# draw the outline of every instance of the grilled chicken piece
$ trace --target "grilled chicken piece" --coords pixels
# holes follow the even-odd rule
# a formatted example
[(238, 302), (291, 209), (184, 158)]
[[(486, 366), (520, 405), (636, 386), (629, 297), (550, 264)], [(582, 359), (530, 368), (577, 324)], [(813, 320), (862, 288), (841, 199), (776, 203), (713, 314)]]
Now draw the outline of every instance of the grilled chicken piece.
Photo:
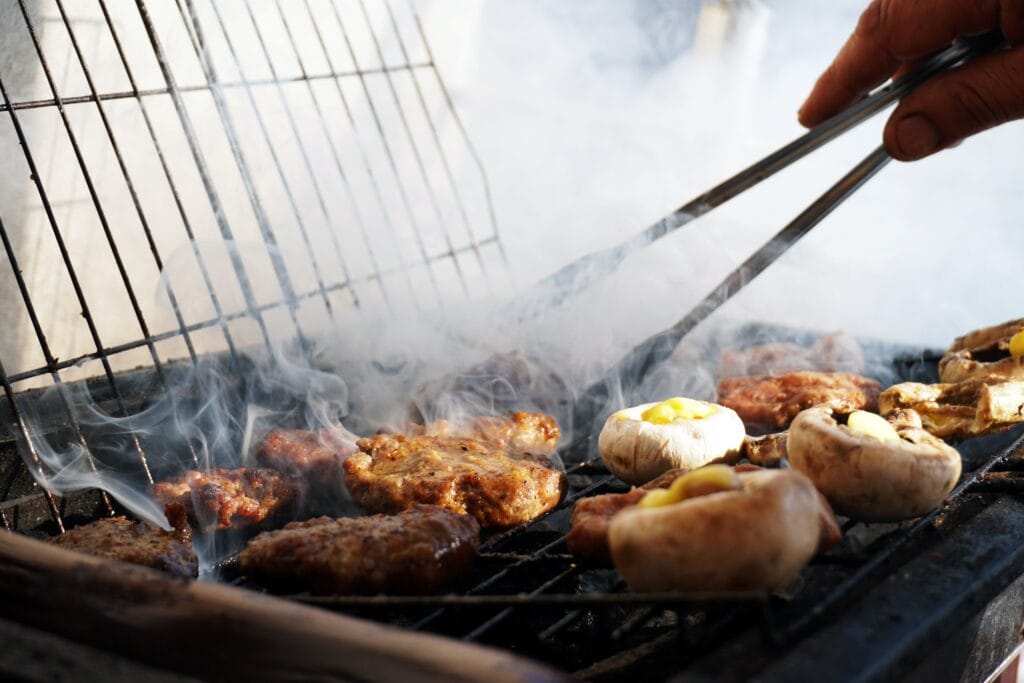
[(863, 410), (875, 411), (881, 386), (878, 382), (850, 373), (831, 373), (806, 371), (785, 374), (773, 377), (761, 376), (732, 378), (721, 381), (718, 386), (718, 402), (736, 411), (743, 420), (749, 432), (782, 431), (803, 410), (822, 403), (842, 413)]
[(266, 435), (256, 452), (255, 458), (258, 464), (302, 479), (317, 489), (333, 489), (341, 485), (341, 464), (344, 458), (357, 450), (355, 443), (357, 437), (342, 430), (309, 431), (305, 430), (273, 430)]
[(399, 514), (335, 519), (324, 517), (289, 524), (280, 530), (261, 533), (249, 542), (239, 558), (242, 571), (247, 575), (265, 582), (305, 587), (318, 594), (358, 594), (389, 593), (418, 594), (435, 592), (462, 576), (471, 568), (478, 545), (479, 526), (475, 519), (434, 506), (417, 505)]
[(133, 521), (122, 516), (98, 520), (69, 530), (59, 536), (47, 539), (49, 543), (95, 556), (126, 562), (156, 569), (177, 577), (192, 578), (198, 575), (198, 561), (192, 545), (191, 533), (187, 527), (180, 530), (166, 531), (144, 522)]
[(300, 495), (300, 486), (297, 480), (270, 469), (254, 468), (223, 469), (217, 468), (207, 471), (190, 470), (175, 479), (158, 483), (153, 487), (153, 496), (164, 505), (167, 517), (172, 520), (185, 519), (195, 530), (206, 531), (214, 529), (238, 528), (271, 523), (277, 519), (291, 515), (296, 509)]
[(755, 437), (747, 436), (744, 441), (743, 448), (743, 454), (752, 464), (764, 467), (778, 467), (786, 456), (787, 432), (781, 432)]
[(637, 504), (649, 490), (668, 487), (674, 480), (688, 471), (684, 468), (676, 468), (667, 471), (651, 481), (624, 493), (615, 493), (599, 495), (581, 499), (574, 506), (571, 518), (571, 528), (567, 538), (568, 550), (577, 560), (592, 563), (610, 566), (611, 558), (607, 534), (610, 523), (615, 514), (626, 508)]
[(774, 375), (783, 373), (803, 371), (842, 372), (862, 372), (865, 362), (863, 352), (857, 342), (843, 332), (836, 332), (822, 337), (809, 347), (788, 343), (776, 343), (751, 347), (741, 350), (725, 349), (720, 356), (717, 374), (720, 379), (732, 377), (756, 375)]
[(517, 452), (501, 445), (476, 439), (450, 436), (411, 436), (383, 434), (357, 441), (361, 452), (351, 456), (344, 462), (345, 481), (353, 500), (370, 512), (398, 512), (418, 503), (438, 505), (458, 513), (471, 514), (484, 527), (508, 527), (531, 520), (558, 504), (566, 488), (566, 475), (554, 466), (547, 456)]
[(895, 385), (882, 392), (879, 401), (881, 415), (889, 416), (898, 411), (911, 409), (918, 414), (925, 430), (940, 438), (956, 440), (1004, 430), (1024, 421), (1024, 379), (1006, 380), (1001, 377), (971, 379), (957, 383), (924, 384), (909, 382)]
[(559, 427), (552, 417), (544, 414), (519, 411), (514, 413), (509, 417), (489, 416), (473, 418), (464, 423), (453, 423), (446, 420), (440, 420), (415, 431), (417, 435), (472, 438), (492, 444), (499, 448), (521, 453), (550, 454), (555, 452), (560, 435)]
[(1017, 319), (998, 325), (977, 330), (956, 339), (939, 362), (940, 381), (944, 383), (953, 383), (976, 378), (993, 378), (1014, 379), (1024, 378), (1024, 356), (1013, 356), (1010, 352), (1010, 340), (1017, 334), (1024, 331), (1024, 319)]

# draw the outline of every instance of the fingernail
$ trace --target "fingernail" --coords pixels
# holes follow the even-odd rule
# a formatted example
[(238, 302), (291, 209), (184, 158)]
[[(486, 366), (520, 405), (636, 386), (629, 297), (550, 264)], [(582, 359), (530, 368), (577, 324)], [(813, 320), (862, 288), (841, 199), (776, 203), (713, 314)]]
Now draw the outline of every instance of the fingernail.
[(896, 125), (896, 135), (898, 148), (907, 159), (916, 159), (926, 156), (938, 149), (940, 142), (940, 135), (938, 130), (932, 122), (924, 116), (914, 114), (903, 119)]

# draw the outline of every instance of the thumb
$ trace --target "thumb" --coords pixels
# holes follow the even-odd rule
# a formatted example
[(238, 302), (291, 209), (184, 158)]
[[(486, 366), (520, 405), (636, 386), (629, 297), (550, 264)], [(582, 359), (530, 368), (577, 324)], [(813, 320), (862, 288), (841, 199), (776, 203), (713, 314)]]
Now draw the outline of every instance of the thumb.
[(968, 136), (1008, 121), (1024, 117), (1024, 46), (1010, 49), (983, 56), (953, 70), (937, 75), (904, 98), (887, 123), (884, 134), (885, 147), (894, 158), (904, 161), (916, 160), (956, 144)]

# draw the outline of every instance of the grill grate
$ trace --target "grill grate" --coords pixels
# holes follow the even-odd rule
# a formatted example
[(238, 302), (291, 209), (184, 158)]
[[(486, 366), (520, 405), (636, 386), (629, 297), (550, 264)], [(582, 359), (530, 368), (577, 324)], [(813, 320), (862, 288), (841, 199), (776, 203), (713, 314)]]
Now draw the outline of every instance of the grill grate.
[[(484, 290), (507, 272), (486, 178), (437, 69), (413, 4), (307, 0), (284, 7), (280, 0), (240, 0), (224, 3), (184, 0), (152, 5), (140, 0), (65, 4), (62, 0), (20, 0), (5, 9), (16, 60), (0, 61), (0, 145), (10, 149), (4, 168), (14, 179), (0, 199), (0, 230), (14, 294), (0, 303), (18, 323), (0, 337), (0, 374), (15, 435), (30, 460), (41, 466), (21, 404), (36, 386), (67, 386), (95, 375), (103, 378), (113, 415), (127, 415), (131, 396), (121, 372), (139, 365), (152, 366), (158, 386), (166, 387), (169, 365), (223, 352), (237, 363), (249, 323), (256, 322), (256, 341), (270, 347), (271, 335), (305, 341), (319, 320), (337, 323), (339, 312), (366, 305), (432, 308), (455, 294)], [(170, 321), (155, 321), (140, 292), (153, 288), (161, 275)], [(80, 447), (90, 452), (89, 439), (65, 398), (62, 412)], [(266, 277), (240, 249), (218, 251), (209, 244), (256, 244)], [(148, 482), (154, 479), (145, 449), (134, 435), (131, 446)], [(52, 522), (62, 531), (61, 501), (44, 491)], [(10, 505), (0, 506), (0, 523), (12, 529)], [(416, 245), (412, 254), (392, 247), (396, 242)], [(1, 498), (10, 503), (16, 472)], [(110, 499), (102, 493), (104, 514), (114, 512)], [(42, 243), (37, 220), (53, 242)], [(54, 261), (39, 266), (51, 249)], [(187, 266), (175, 272), (175, 258)]]

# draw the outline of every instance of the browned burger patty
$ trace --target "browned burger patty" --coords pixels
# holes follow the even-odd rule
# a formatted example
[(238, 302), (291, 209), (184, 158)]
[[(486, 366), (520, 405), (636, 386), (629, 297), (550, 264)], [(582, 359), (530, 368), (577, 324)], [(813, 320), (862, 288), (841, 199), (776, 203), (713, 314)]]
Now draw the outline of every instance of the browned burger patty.
[(473, 438), (493, 444), (500, 448), (520, 452), (527, 452), (537, 454), (549, 454), (555, 452), (560, 435), (560, 430), (555, 419), (546, 414), (518, 411), (508, 417), (494, 416), (476, 417), (465, 423), (453, 423), (443, 420), (432, 423), (414, 433), (418, 435)]
[(153, 488), (154, 497), (164, 505), (166, 515), (174, 524), (176, 520), (186, 520), (193, 528), (205, 531), (217, 528), (241, 528), (266, 522), (293, 512), (297, 506), (300, 488), (296, 479), (270, 469), (258, 468), (242, 468), (230, 469), (217, 468), (207, 471), (189, 470), (176, 479), (157, 483)]
[(877, 411), (877, 403), (881, 385), (877, 382), (855, 374), (803, 371), (774, 376), (737, 377), (723, 380), (718, 384), (718, 403), (737, 411), (749, 431), (778, 431), (786, 428), (799, 412), (819, 404), (825, 404), (840, 412), (847, 413), (857, 410)]
[(182, 530), (166, 531), (143, 522), (132, 521), (123, 516), (105, 518), (72, 529), (47, 541), (55, 545), (92, 555), (153, 568), (178, 577), (190, 578), (198, 575), (198, 561), (191, 542), (191, 536), (187, 528)]
[(612, 564), (608, 540), (608, 530), (612, 517), (623, 509), (637, 504), (649, 490), (667, 487), (678, 477), (689, 471), (684, 468), (674, 468), (665, 472), (653, 480), (624, 493), (604, 494), (581, 499), (574, 506), (571, 518), (571, 528), (567, 538), (568, 551), (578, 560), (606, 565)]
[(322, 485), (340, 481), (342, 459), (356, 450), (354, 438), (350, 440), (340, 433), (336, 433), (330, 430), (316, 431), (300, 430), (273, 430), (266, 435), (256, 452), (255, 458), (258, 464), (291, 475), (298, 476), (314, 485)]
[(345, 482), (354, 501), (370, 512), (398, 512), (418, 503), (438, 505), (458, 513), (473, 515), (483, 527), (509, 527), (533, 519), (558, 504), (566, 488), (566, 475), (551, 464), (547, 456), (516, 452), (495, 444), (476, 439), (447, 436), (411, 436), (383, 434), (357, 441), (361, 452), (351, 456), (344, 462)]
[(251, 540), (240, 556), (240, 567), (245, 574), (261, 581), (303, 586), (316, 593), (354, 594), (393, 593), (415, 594), (436, 592), (467, 572), (473, 563), (478, 543), (479, 526), (475, 519), (434, 506), (418, 505), (398, 514), (336, 519), (325, 517), (287, 524), (282, 530), (261, 533)]

